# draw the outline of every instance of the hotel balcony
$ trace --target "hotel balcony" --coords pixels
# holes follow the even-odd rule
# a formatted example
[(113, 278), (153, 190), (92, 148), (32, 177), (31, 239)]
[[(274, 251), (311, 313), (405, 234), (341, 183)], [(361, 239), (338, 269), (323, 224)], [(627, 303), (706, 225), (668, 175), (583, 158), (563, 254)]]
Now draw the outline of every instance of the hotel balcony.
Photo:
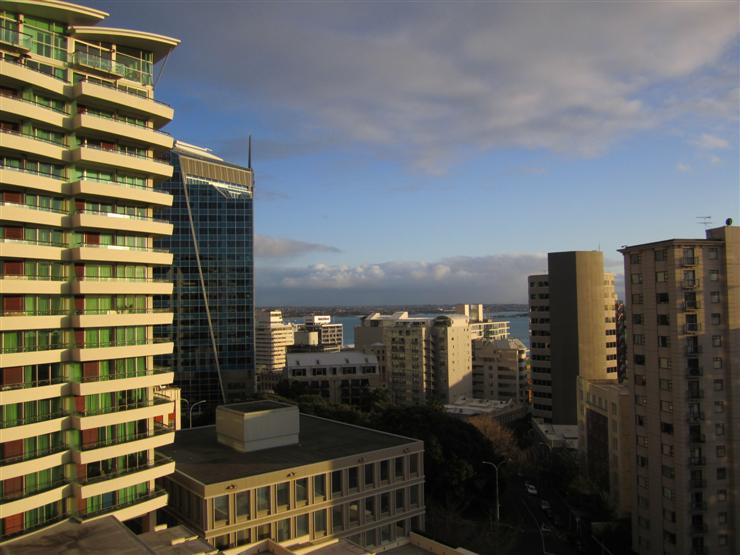
[(84, 377), (80, 383), (75, 382), (71, 384), (71, 391), (74, 396), (87, 395), (139, 388), (152, 387), (170, 384), (174, 381), (174, 372), (169, 368), (161, 368), (157, 367), (138, 374), (128, 374), (124, 373), (102, 376)]
[(174, 113), (173, 108), (166, 104), (112, 85), (106, 85), (88, 80), (84, 80), (75, 84), (73, 91), (74, 97), (86, 101), (98, 101), (104, 105), (115, 104), (154, 120), (155, 127), (160, 127), (172, 120)]
[(64, 220), (68, 213), (64, 211), (35, 206), (30, 206), (23, 204), (11, 203), (0, 201), (0, 220), (4, 221), (17, 222), (54, 227), (63, 227)]
[(158, 339), (146, 340), (142, 342), (133, 342), (129, 344), (119, 343), (120, 344), (111, 343), (106, 346), (77, 346), (70, 351), (70, 356), (69, 360), (82, 362), (89, 361), (104, 360), (133, 357), (165, 355), (173, 353), (174, 343), (166, 339)]
[(66, 245), (59, 243), (43, 242), (30, 240), (1, 238), (0, 241), (0, 257), (7, 258), (32, 259), (37, 259), (61, 261), (63, 257), (63, 254), (66, 249)]
[(117, 326), (167, 325), (171, 324), (173, 320), (173, 313), (168, 309), (123, 309), (119, 310), (106, 310), (95, 313), (87, 312), (78, 314), (71, 317), (71, 326), (75, 328)]
[(86, 210), (81, 212), (77, 212), (71, 216), (71, 226), (76, 229), (83, 228), (106, 230), (128, 231), (132, 232), (167, 236), (171, 235), (173, 230), (173, 225), (167, 221), (153, 218), (132, 216), (128, 215), (109, 212), (95, 212)]
[(9, 28), (2, 26), (4, 27), (0, 27), (0, 44), (5, 48), (11, 47), (10, 48), (22, 53), (26, 53), (30, 51), (32, 46), (32, 38), (29, 34), (22, 33), (14, 29)]
[(65, 128), (65, 122), (69, 115), (67, 112), (29, 100), (0, 91), (0, 114), (8, 114), (13, 116), (36, 121), (58, 128), (61, 130)]
[(67, 279), (35, 276), (13, 275), (0, 276), (0, 289), (5, 294), (42, 294), (59, 295), (63, 293), (67, 283)]
[(98, 261), (131, 264), (163, 265), (168, 266), (172, 264), (173, 259), (173, 255), (165, 249), (152, 248), (146, 247), (133, 247), (114, 245), (109, 245), (91, 244), (87, 243), (81, 246), (69, 248), (69, 259), (77, 262)]
[(77, 113), (72, 120), (72, 127), (76, 130), (94, 131), (96, 135), (117, 139), (121, 137), (156, 147), (168, 150), (172, 148), (174, 140), (171, 135), (151, 128), (129, 123), (125, 121), (113, 119), (87, 113)]
[(111, 181), (96, 181), (84, 178), (70, 184), (68, 194), (78, 196), (83, 196), (100, 197), (108, 199), (115, 199), (131, 201), (167, 207), (172, 206), (173, 198), (171, 194), (159, 191), (149, 187), (143, 187)]
[(4, 311), (0, 320), (0, 331), (25, 330), (54, 329), (60, 329), (67, 326), (69, 319), (68, 312), (57, 314), (48, 314), (44, 315), (36, 314), (28, 314), (21, 312), (16, 313), (12, 312)]
[(68, 428), (70, 417), (66, 415), (63, 411), (57, 411), (46, 415), (38, 415), (34, 417), (12, 419), (0, 421), (3, 442), (8, 442), (60, 431), (64, 430)]
[(0, 367), (8, 367), (57, 363), (67, 361), (69, 343), (60, 343), (41, 346), (32, 345), (26, 346), (19, 346), (11, 349), (5, 348), (0, 349)]
[(174, 442), (175, 429), (157, 425), (152, 431), (135, 435), (127, 438), (102, 441), (91, 444), (86, 444), (79, 448), (72, 450), (72, 461), (76, 464), (86, 464), (100, 460), (109, 459), (131, 453), (135, 453), (168, 445)]
[(60, 162), (64, 162), (64, 156), (67, 149), (66, 145), (40, 138), (30, 135), (6, 129), (0, 129), (0, 140), (4, 148), (17, 151), (24, 154), (29, 154), (49, 159)]
[(106, 409), (98, 409), (94, 411), (82, 411), (71, 416), (71, 421), (74, 428), (84, 430), (110, 425), (120, 424), (137, 420), (167, 415), (175, 411), (174, 401), (156, 396), (154, 400)]
[(175, 461), (167, 457), (158, 454), (152, 462), (134, 467), (113, 472), (109, 474), (86, 478), (73, 484), (75, 496), (79, 498), (86, 498), (133, 486), (172, 474), (175, 469)]
[(118, 149), (105, 149), (90, 145), (77, 147), (70, 152), (72, 163), (80, 162), (116, 168), (124, 168), (158, 177), (162, 179), (170, 178), (173, 173), (173, 168), (169, 163), (150, 156), (130, 154)]
[(74, 295), (101, 294), (124, 294), (131, 295), (135, 294), (148, 295), (171, 295), (173, 291), (173, 283), (170, 281), (147, 278), (138, 279), (134, 278), (115, 278), (86, 278), (82, 280), (74, 280), (70, 282), (70, 293)]
[(167, 506), (168, 495), (165, 490), (158, 489), (142, 496), (125, 501), (113, 506), (104, 508), (94, 511), (80, 511), (79, 518), (83, 520), (91, 520), (111, 515), (115, 516), (120, 521), (125, 521), (145, 515)]
[(15, 403), (27, 402), (53, 398), (58, 398), (68, 394), (71, 388), (70, 384), (66, 383), (62, 378), (58, 378), (51, 383), (47, 382), (41, 382), (14, 384), (6, 384), (0, 385), (0, 405)]
[(7, 60), (0, 59), (0, 75), (13, 80), (21, 82), (25, 84), (61, 95), (65, 95), (65, 89), (66, 81), (47, 74), (22, 64)]
[(42, 450), (29, 452), (22, 455), (11, 457), (7, 457), (0, 459), (0, 463), (3, 479), (8, 479), (26, 475), (35, 472), (56, 467), (71, 461), (71, 457), (68, 448), (64, 445), (60, 445)]
[(62, 177), (45, 174), (4, 166), (0, 166), (0, 183), (13, 186), (42, 191), (55, 194), (62, 194), (64, 181)]
[(19, 494), (9, 494), (5, 496), (0, 496), (0, 519), (28, 511), (63, 499), (69, 496), (71, 489), (69, 482), (65, 478), (48, 484), (43, 484), (29, 492), (19, 492)]

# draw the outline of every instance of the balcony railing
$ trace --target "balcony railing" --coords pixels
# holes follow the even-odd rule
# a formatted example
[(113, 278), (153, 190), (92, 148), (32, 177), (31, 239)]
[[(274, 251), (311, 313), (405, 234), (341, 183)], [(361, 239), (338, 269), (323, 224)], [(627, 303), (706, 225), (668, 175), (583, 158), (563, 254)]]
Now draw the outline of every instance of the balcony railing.
[(1, 542), (33, 532), (67, 519), (68, 515), (65, 513), (57, 515), (31, 526), (28, 526), (16, 531), (8, 533), (0, 533), (0, 542)]
[(129, 219), (159, 223), (170, 223), (169, 220), (159, 219), (151, 217), (117, 213), (108, 211), (84, 209), (77, 211), (82, 214), (90, 214), (109, 217), (112, 219)]
[(41, 309), (31, 310), (2, 310), (2, 316), (52, 316), (69, 315), (71, 310), (62, 308), (57, 308), (55, 309), (51, 309), (45, 310)]
[(172, 280), (164, 278), (152, 278), (130, 277), (109, 276), (111, 277), (97, 276), (93, 277), (85, 276), (77, 279), (81, 282), (87, 281), (102, 282), (140, 282), (163, 283), (172, 283)]
[(122, 405), (107, 407), (100, 407), (96, 409), (85, 409), (75, 412), (76, 415), (82, 417), (96, 416), (104, 414), (110, 414), (154, 406), (165, 404), (173, 401), (170, 399), (163, 399), (155, 396), (155, 399), (151, 401), (144, 401)]
[(154, 338), (152, 339), (115, 340), (107, 341), (102, 341), (79, 344), (75, 346), (82, 349), (101, 348), (136, 346), (170, 342), (169, 338)]
[(70, 115), (70, 112), (62, 109), (57, 108), (41, 102), (28, 99), (12, 94), (5, 90), (0, 89), (0, 97), (10, 99), (32, 105), (55, 112), (56, 113), (64, 115)]
[(52, 342), (48, 343), (23, 345), (19, 345), (6, 347), (5, 346), (0, 349), (0, 353), (5, 354), (23, 353), (65, 349), (71, 348), (75, 345), (69, 342)]
[(686, 323), (684, 326), (684, 333), (687, 334), (695, 334), (700, 332), (701, 330), (701, 323), (695, 322), (697, 323)]
[(21, 48), (25, 50), (30, 50), (32, 46), (32, 37), (26, 34), (4, 26), (0, 26), (0, 42)]
[(79, 480), (77, 482), (83, 485), (89, 485), (128, 475), (145, 470), (146, 470), (169, 464), (174, 459), (161, 455), (157, 454), (154, 461), (139, 465), (118, 470), (108, 473)]
[(696, 422), (703, 421), (704, 419), (704, 413), (702, 412), (691, 412), (687, 414), (687, 420), (690, 422)]
[(66, 141), (64, 140), (48, 139), (36, 136), (36, 135), (21, 132), (5, 128), (0, 128), (0, 132), (3, 133), (18, 136), (29, 138), (38, 141), (57, 146), (66, 147)]
[(686, 370), (686, 376), (689, 377), (699, 377), (703, 376), (703, 368), (699, 367), (688, 367)]
[(705, 488), (707, 484), (706, 480), (702, 479), (690, 479), (690, 487), (696, 489), (701, 488)]
[(155, 489), (157, 490), (139, 496), (135, 496), (129, 499), (125, 499), (114, 505), (91, 511), (85, 510), (80, 511), (79, 516), (82, 519), (90, 518), (132, 506), (167, 494), (166, 490), (162, 489)]
[(703, 350), (701, 345), (687, 345), (685, 349), (685, 354), (688, 356), (695, 356), (700, 354), (704, 351)]
[(49, 207), (44, 207), (36, 205), (31, 205), (24, 203), (17, 203), (5, 201), (0, 201), (0, 206), (9, 206), (22, 208), (36, 211), (40, 211), (56, 213), (65, 215), (68, 214), (68, 210), (60, 209)]
[(40, 380), (35, 380), (30, 382), (8, 383), (0, 385), (0, 391), (7, 391), (25, 389), (38, 387), (42, 387), (50, 385), (56, 385), (61, 383), (65, 383), (66, 379), (61, 376)]
[(62, 248), (67, 247), (67, 244), (63, 242), (50, 241), (46, 241), (35, 239), (18, 239), (3, 237), (5, 238), (0, 238), (0, 242), (6, 243), (11, 244), (9, 243), (25, 244), (58, 247)]
[(0, 169), (14, 171), (22, 173), (27, 173), (33, 175), (37, 175), (63, 181), (66, 179), (62, 170), (58, 173), (54, 173), (37, 170), (26, 168), (19, 168), (7, 165), (3, 165), (0, 160)]
[(1, 458), (0, 459), (0, 465), (4, 466), (14, 464), (28, 460), (36, 459), (57, 453), (62, 452), (67, 450), (67, 446), (63, 444), (51, 446), (46, 448), (33, 450), (22, 453), (24, 454)]
[(129, 250), (149, 252), (170, 253), (169, 249), (158, 248), (148, 247), (143, 247), (123, 245), (108, 245), (96, 243), (92, 243), (82, 242), (79, 246), (87, 248), (99, 248), (113, 250)]
[(114, 114), (109, 116), (89, 111), (79, 111), (80, 114), (107, 121), (111, 121), (132, 127), (133, 128), (147, 130), (159, 135), (167, 137), (171, 137), (172, 135), (164, 131), (156, 130), (145, 125), (131, 122), (119, 117)]
[(682, 280), (682, 287), (685, 289), (694, 289), (699, 287), (699, 280), (697, 279), (686, 279)]
[(23, 490), (15, 492), (10, 492), (0, 495), (0, 503), (5, 503), (14, 500), (49, 491), (70, 482), (65, 478), (61, 478), (50, 482), (45, 482), (39, 483), (32, 488), (23, 488)]
[(680, 303), (680, 306), (681, 310), (686, 311), (693, 310), (697, 310), (701, 308), (701, 302), (697, 300), (695, 301), (685, 301)]
[(67, 78), (61, 78), (40, 68), (36, 68), (25, 64), (26, 60), (23, 58), (17, 60), (5, 58), (3, 61), (15, 64), (16, 65), (21, 66), (31, 71), (33, 71), (65, 83), (67, 82)]
[(58, 276), (44, 275), (34, 274), (30, 275), (24, 274), (7, 274), (0, 276), (0, 279), (16, 279), (21, 280), (44, 281), (67, 281), (67, 278), (63, 276)]
[(704, 443), (706, 440), (706, 435), (702, 433), (690, 433), (689, 436), (689, 442), (692, 443)]
[(703, 399), (704, 397), (704, 391), (699, 389), (697, 390), (688, 390), (686, 395), (689, 400)]
[(702, 456), (691, 456), (693, 457), (689, 457), (688, 465), (692, 466), (704, 466), (706, 463), (706, 458)]
[(91, 443), (85, 443), (80, 448), (81, 451), (86, 451), (117, 445), (128, 443), (142, 439), (145, 439), (168, 433), (175, 432), (174, 428), (161, 425), (156, 425), (152, 431), (145, 432), (119, 438), (111, 438)]
[(52, 420), (66, 416), (66, 414), (62, 409), (57, 411), (53, 411), (47, 414), (40, 415), (36, 415), (20, 418), (9, 419), (0, 421), (0, 427), (3, 429), (43, 422)]
[(115, 373), (103, 376), (83, 376), (79, 383), (89, 383), (133, 378), (151, 376), (170, 372), (173, 370), (169, 367), (155, 367), (155, 368), (140, 372), (125, 372)]
[(172, 107), (166, 103), (147, 96), (145, 91), (142, 91), (118, 85), (97, 79), (85, 77), (80, 82), (89, 82), (89, 83), (107, 88), (142, 99), (144, 99), (168, 108)]

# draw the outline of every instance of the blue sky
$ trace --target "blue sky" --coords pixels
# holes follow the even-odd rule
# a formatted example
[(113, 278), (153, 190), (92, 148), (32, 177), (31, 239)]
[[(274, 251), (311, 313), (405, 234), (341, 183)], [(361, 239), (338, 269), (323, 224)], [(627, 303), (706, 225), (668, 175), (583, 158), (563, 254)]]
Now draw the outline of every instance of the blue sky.
[(207, 147), (233, 162), (246, 163), (246, 135), (253, 134), (256, 180), (257, 304), (262, 305), (328, 303), (525, 302), (527, 274), (545, 271), (547, 251), (603, 249), (609, 270), (621, 272), (619, 246), (672, 237), (695, 237), (704, 234), (695, 217), (709, 215), (718, 226), (728, 216), (740, 221), (740, 163), (738, 153), (738, 4), (734, 2), (498, 2), (222, 2), (130, 1), (86, 2), (112, 14), (104, 25), (126, 26), (178, 37), (183, 41), (164, 65), (156, 95), (176, 108), (176, 117), (167, 129), (180, 139)]

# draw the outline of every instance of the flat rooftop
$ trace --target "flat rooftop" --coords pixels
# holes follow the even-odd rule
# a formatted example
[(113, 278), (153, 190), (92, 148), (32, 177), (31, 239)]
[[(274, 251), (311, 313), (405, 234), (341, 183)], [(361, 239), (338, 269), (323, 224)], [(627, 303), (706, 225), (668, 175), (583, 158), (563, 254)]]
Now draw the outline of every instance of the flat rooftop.
[(416, 443), (417, 440), (300, 413), (300, 428), (298, 444), (276, 447), (248, 453), (241, 453), (217, 442), (216, 426), (208, 426), (175, 432), (175, 443), (157, 449), (176, 461), (176, 470), (206, 485), (214, 484), (307, 465), (388, 448)]
[(234, 411), (245, 413), (249, 413), (285, 408), (293, 405), (286, 405), (288, 404), (267, 400), (260, 401), (253, 401), (224, 405), (224, 407)]

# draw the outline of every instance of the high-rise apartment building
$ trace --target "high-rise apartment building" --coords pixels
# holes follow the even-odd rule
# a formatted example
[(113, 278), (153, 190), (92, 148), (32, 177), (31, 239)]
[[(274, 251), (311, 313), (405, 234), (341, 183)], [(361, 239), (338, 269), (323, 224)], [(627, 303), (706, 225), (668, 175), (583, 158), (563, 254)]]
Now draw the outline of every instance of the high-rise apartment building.
[(472, 364), (473, 394), (476, 399), (507, 401), (511, 400), (517, 403), (528, 404), (530, 387), (528, 349), (519, 339), (501, 339), (497, 340), (475, 339), (472, 343)]
[(573, 425), (577, 424), (576, 381), (579, 376), (594, 379), (617, 379), (617, 353), (614, 275), (604, 272), (603, 253), (595, 250), (548, 253), (548, 275), (529, 275), (530, 343), (532, 367), (533, 417), (542, 419), (547, 423)]
[(172, 267), (160, 270), (156, 275), (174, 282), (174, 291), (171, 297), (163, 297), (157, 302), (174, 312), (173, 328), (162, 331), (175, 339), (175, 348), (172, 354), (162, 358), (161, 363), (175, 369), (175, 382), (182, 390), (182, 396), (192, 404), (205, 400), (206, 413), (212, 414), (217, 404), (247, 399), (255, 390), (253, 258), (253, 173), (251, 169), (228, 163), (205, 149), (177, 141), (171, 154), (175, 172), (172, 179), (162, 184), (162, 188), (173, 196), (173, 204), (158, 211), (160, 216), (175, 224), (171, 237), (158, 238), (157, 245), (172, 251), (174, 258)]
[(154, 481), (174, 471), (174, 462), (155, 454), (154, 448), (173, 442), (174, 401), (157, 395), (157, 389), (173, 381), (172, 369), (155, 366), (154, 357), (172, 352), (173, 342), (155, 340), (154, 326), (170, 324), (172, 313), (154, 310), (153, 296), (171, 294), (173, 284), (153, 278), (153, 268), (170, 266), (173, 254), (154, 247), (154, 238), (170, 235), (172, 224), (154, 218), (154, 209), (172, 203), (172, 197), (156, 186), (173, 174), (166, 156), (173, 143), (171, 136), (158, 130), (173, 118), (172, 108), (154, 99), (153, 66), (165, 57), (180, 41), (151, 33), (97, 26), (108, 13), (56, 0), (0, 1), (0, 295), (2, 302), (0, 371), (2, 420), (0, 427), (0, 540), (8, 540), (70, 516), (84, 520), (111, 513), (121, 520), (138, 519), (144, 529), (152, 524), (153, 511), (166, 505), (167, 495)]
[(473, 392), (472, 375), (472, 357), (471, 334), (468, 317), (463, 314), (452, 314), (435, 317), (409, 317), (408, 312), (400, 312), (390, 315), (372, 314), (362, 319), (361, 325), (355, 328), (355, 343), (358, 350), (379, 355), (378, 360), (382, 374), (395, 404), (422, 404), (432, 398), (447, 403), (461, 396), (472, 397)]
[(740, 227), (728, 226), (707, 230), (705, 239), (673, 239), (624, 248), (628, 337), (628, 366), (627, 381), (634, 395), (636, 427), (636, 480), (633, 519), (633, 549), (639, 553), (723, 554), (740, 552), (740, 516), (736, 485), (740, 476), (738, 407), (740, 403), (740, 381), (735, 375), (740, 369)]
[(286, 365), (286, 359), (287, 347), (294, 344), (294, 329), (292, 325), (283, 321), (282, 312), (278, 310), (264, 310), (257, 313), (255, 325), (255, 352), (256, 364), (258, 371), (270, 372), (283, 370)]

